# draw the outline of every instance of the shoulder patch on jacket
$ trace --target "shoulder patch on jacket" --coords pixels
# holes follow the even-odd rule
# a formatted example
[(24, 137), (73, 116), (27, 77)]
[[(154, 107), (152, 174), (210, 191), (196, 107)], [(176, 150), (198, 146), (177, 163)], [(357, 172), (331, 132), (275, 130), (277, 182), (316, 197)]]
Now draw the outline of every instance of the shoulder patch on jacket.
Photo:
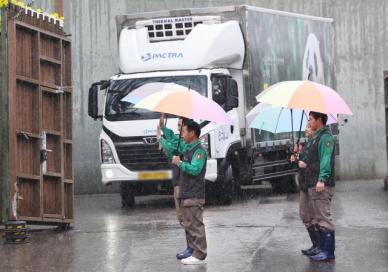
[(334, 144), (330, 141), (326, 141), (325, 144), (326, 147), (329, 148)]

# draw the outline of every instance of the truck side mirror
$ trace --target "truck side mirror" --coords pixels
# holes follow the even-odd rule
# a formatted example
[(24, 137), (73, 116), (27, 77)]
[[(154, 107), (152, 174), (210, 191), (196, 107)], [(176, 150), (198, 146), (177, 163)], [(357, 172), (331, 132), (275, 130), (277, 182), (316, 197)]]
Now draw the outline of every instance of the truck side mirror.
[(226, 109), (224, 110), (228, 111), (234, 108), (238, 107), (239, 103), (238, 96), (238, 89), (237, 82), (231, 78), (227, 78), (226, 87), (227, 85), (226, 96)]
[(88, 115), (95, 120), (96, 120), (99, 118), (98, 113), (98, 93), (99, 89), (97, 85), (93, 85), (89, 88), (88, 105)]
[[(101, 89), (106, 88), (108, 87), (107, 82), (108, 81), (99, 81), (101, 82), (93, 83), (89, 89), (88, 100), (88, 115), (95, 120), (99, 119), (102, 120), (102, 115), (99, 115), (99, 111), (98, 104), (99, 106), (98, 99), (98, 93)], [(101, 86), (101, 88), (98, 87)]]

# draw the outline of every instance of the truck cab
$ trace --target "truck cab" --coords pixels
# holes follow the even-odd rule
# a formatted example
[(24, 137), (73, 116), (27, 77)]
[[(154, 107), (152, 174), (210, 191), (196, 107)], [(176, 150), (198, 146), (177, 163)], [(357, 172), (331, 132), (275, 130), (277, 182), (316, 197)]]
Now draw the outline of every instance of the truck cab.
[[(159, 121), (160, 113), (134, 108), (133, 104), (121, 101), (127, 94), (145, 84), (155, 82), (171, 82), (191, 88), (204, 96), (212, 98), (224, 108), (232, 110), (233, 105), (227, 105), (227, 93), (232, 93), (237, 91), (234, 84), (230, 84), (231, 77), (226, 69), (201, 69), (199, 70), (177, 71), (169, 71), (146, 73), (122, 74), (112, 77), (109, 82), (101, 82), (106, 86), (104, 98), (104, 111), (102, 115), (94, 117), (103, 119), (103, 127), (99, 138), (100, 144), (102, 182), (107, 185), (113, 182), (125, 182), (127, 194), (131, 186), (136, 191), (147, 191), (151, 193), (162, 190), (170, 191), (171, 167), (164, 152), (159, 147), (156, 137), (156, 127)], [(203, 134), (200, 139), (208, 154), (206, 180), (215, 182), (217, 176), (217, 157), (220, 157), (220, 141), (215, 140), (208, 134)], [(176, 132), (177, 122), (177, 117), (167, 115), (167, 126)], [(98, 85), (91, 87), (91, 97), (97, 97)], [(210, 146), (217, 147), (210, 150)], [(145, 186), (134, 185), (140, 183)]]

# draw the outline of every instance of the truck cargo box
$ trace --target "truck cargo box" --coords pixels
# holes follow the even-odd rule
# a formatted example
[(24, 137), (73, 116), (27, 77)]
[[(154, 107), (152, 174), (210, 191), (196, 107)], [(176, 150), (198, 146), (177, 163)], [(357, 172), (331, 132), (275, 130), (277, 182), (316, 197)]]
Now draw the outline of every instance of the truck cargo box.
[[(119, 39), (123, 29), (146, 29), (148, 34), (148, 44), (157, 43), (174, 40), (185, 40), (196, 25), (201, 24), (214, 24), (235, 21), (239, 23), (245, 41), (245, 57), (243, 65), (244, 73), (244, 82), (245, 114), (257, 104), (256, 97), (260, 92), (269, 86), (278, 82), (288, 80), (310, 80), (324, 84), (335, 88), (334, 65), (334, 32), (332, 19), (285, 12), (243, 5), (212, 8), (199, 8), (141, 13), (120, 16), (116, 16), (117, 35)], [(290, 133), (273, 134), (263, 131), (253, 131), (253, 140), (258, 146), (273, 145), (285, 142), (279, 140), (290, 139)], [(149, 71), (155, 70), (153, 64), (149, 62)], [(142, 48), (136, 48), (141, 59)], [(158, 69), (163, 70), (163, 65), (159, 64)], [(166, 71), (171, 69), (170, 65), (165, 67)], [(186, 60), (180, 58), (181, 62)]]

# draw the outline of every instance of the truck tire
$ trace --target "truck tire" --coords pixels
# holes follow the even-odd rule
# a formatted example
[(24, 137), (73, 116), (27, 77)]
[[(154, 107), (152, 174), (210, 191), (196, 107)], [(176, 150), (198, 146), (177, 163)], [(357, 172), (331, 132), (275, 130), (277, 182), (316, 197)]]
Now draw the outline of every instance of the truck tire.
[(134, 207), (135, 203), (135, 195), (134, 188), (133, 184), (132, 184), (128, 182), (121, 182), (120, 187), (122, 208), (127, 207), (129, 208)]
[(221, 172), (218, 179), (216, 180), (215, 185), (215, 196), (217, 200), (218, 203), (222, 205), (228, 205), (232, 204), (233, 198), (235, 195), (235, 181), (233, 175), (232, 166), (229, 162), (224, 164), (220, 164), (224, 166), (223, 169), (220, 169)]
[(296, 176), (294, 175), (289, 175), (291, 176), (287, 176), (275, 179), (272, 181), (271, 182), (272, 188), (272, 192), (276, 194), (281, 194), (285, 193), (287, 194), (296, 193), (297, 191), (297, 187)]

